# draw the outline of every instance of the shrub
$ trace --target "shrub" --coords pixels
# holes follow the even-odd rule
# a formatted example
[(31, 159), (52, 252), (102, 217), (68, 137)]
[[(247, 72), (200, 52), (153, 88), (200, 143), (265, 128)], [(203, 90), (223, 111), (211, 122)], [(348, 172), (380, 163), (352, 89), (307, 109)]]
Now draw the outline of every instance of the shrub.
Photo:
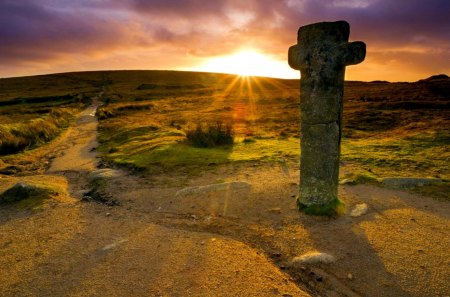
[(99, 107), (96, 112), (96, 115), (99, 120), (104, 120), (115, 116), (115, 115), (112, 110), (108, 109), (105, 107)]
[(129, 111), (146, 110), (150, 110), (153, 108), (153, 104), (131, 104), (127, 105), (115, 106), (116, 107), (106, 105), (98, 108), (96, 112), (96, 115), (99, 120), (103, 120), (117, 116), (124, 112)]
[(201, 124), (197, 124), (195, 128), (186, 131), (186, 137), (194, 146), (199, 147), (212, 147), (216, 146), (234, 144), (234, 133), (231, 125), (224, 125), (222, 121), (218, 121), (214, 123)]

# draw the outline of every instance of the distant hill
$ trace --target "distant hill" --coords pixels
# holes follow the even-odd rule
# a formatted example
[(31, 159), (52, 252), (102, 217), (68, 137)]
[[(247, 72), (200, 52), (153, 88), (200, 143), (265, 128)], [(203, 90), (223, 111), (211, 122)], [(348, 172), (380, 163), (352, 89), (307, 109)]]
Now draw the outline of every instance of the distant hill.
[(450, 79), (448, 78), (450, 77), (445, 74), (438, 74), (440, 75), (435, 75), (431, 76), (428, 78), (420, 80), (418, 81), (430, 81), (439, 80), (443, 80)]

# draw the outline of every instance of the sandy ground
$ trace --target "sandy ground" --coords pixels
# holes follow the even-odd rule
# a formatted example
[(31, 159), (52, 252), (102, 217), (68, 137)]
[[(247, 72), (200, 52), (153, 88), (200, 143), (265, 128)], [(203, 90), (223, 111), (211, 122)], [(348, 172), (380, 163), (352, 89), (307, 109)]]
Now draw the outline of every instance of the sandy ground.
[[(108, 178), (108, 191), (121, 205), (113, 207), (92, 202), (81, 202), (80, 198), (88, 186), (88, 174), (96, 169), (96, 120), (93, 115), (95, 104), (81, 114), (75, 125), (54, 144), (40, 150), (31, 175), (15, 176), (0, 176), (0, 192), (17, 182), (37, 179), (60, 184), (61, 193), (37, 209), (9, 207), (0, 208), (0, 296), (310, 296), (450, 296), (450, 256), (450, 204), (429, 198), (367, 185), (340, 187), (340, 195), (347, 205), (347, 214), (333, 219), (305, 216), (296, 210), (294, 197), (298, 192), (299, 171), (293, 166), (275, 163), (213, 166), (195, 176), (181, 170), (155, 176), (136, 177), (120, 170), (120, 177)], [(177, 191), (189, 186), (200, 186), (229, 181), (248, 182), (249, 187), (202, 191), (189, 195), (176, 195)], [(337, 258), (334, 263), (292, 265), (292, 258), (312, 251), (326, 252)], [(348, 215), (354, 206), (361, 203), (368, 204), (368, 213), (358, 217)], [(42, 170), (46, 167), (46, 175), (35, 175)], [(54, 159), (47, 166), (45, 156)]]

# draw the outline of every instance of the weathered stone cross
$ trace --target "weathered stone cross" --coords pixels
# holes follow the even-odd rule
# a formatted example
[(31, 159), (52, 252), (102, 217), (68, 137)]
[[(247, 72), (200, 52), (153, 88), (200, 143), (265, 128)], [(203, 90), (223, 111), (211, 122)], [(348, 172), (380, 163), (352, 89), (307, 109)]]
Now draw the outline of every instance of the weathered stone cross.
[(298, 32), (298, 44), (289, 48), (289, 65), (293, 68), (301, 71), (300, 89), (301, 145), (300, 172), (300, 195), (297, 202), (300, 209), (312, 214), (327, 215), (334, 213), (339, 203), (337, 194), (339, 169), (340, 147), (342, 128), (343, 98), (345, 66), (361, 63), (365, 57), (365, 44), (359, 41), (348, 43), (350, 28), (349, 24), (344, 21), (316, 23), (301, 27)]

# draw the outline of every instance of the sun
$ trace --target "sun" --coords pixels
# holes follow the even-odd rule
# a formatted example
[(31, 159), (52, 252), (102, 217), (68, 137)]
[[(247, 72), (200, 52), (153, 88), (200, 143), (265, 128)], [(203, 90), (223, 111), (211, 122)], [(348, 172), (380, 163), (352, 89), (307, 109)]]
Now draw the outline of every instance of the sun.
[(243, 76), (260, 76), (286, 78), (298, 78), (300, 73), (291, 69), (288, 65), (286, 61), (277, 60), (268, 55), (259, 52), (259, 51), (251, 49), (247, 49), (228, 55), (209, 59), (201, 66), (193, 68), (192, 70), (235, 74)]

